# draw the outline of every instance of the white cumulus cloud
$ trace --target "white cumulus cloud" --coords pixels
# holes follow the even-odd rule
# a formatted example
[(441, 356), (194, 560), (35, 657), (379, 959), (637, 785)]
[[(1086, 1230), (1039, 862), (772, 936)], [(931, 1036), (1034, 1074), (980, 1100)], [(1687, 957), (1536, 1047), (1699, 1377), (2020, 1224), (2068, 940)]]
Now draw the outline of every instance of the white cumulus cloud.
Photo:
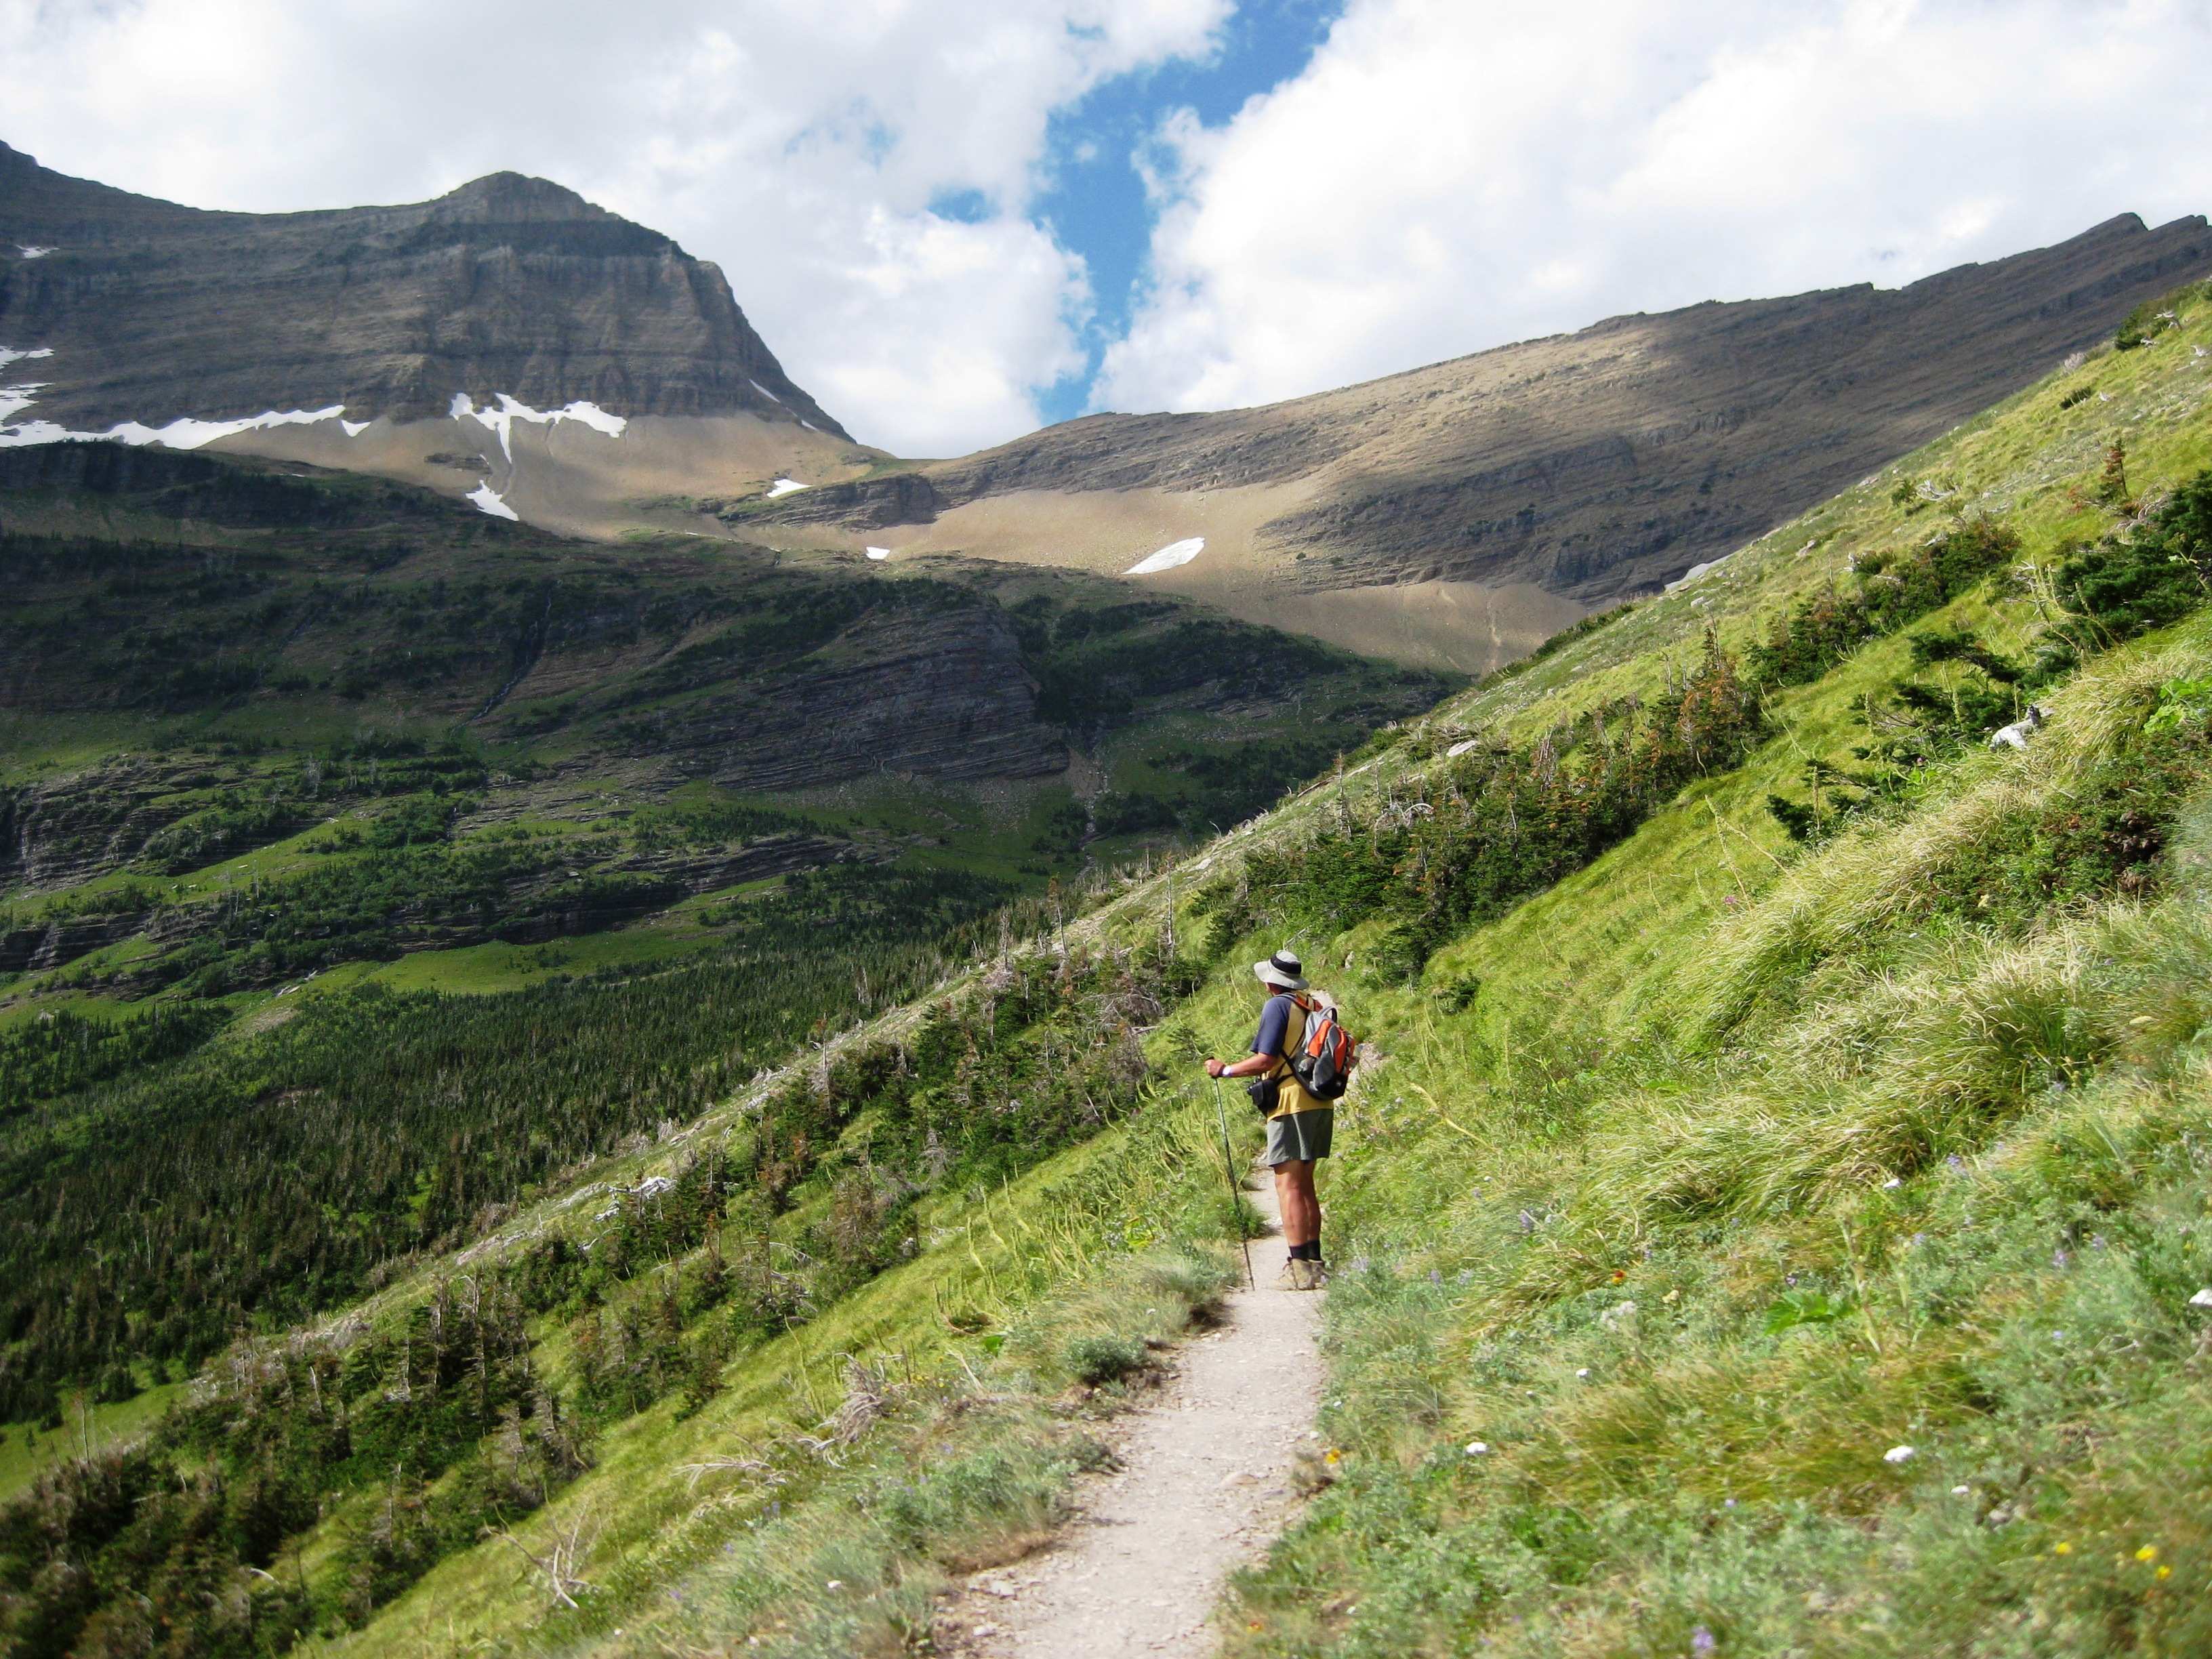
[(1095, 398), (1100, 408), (1216, 408), (1289, 397), (1631, 312), (1869, 281), (1893, 286), (1948, 266), (2056, 241), (2124, 210), (2156, 222), (2212, 207), (2212, 9), (2201, 0), (1822, 0), (1763, 8), (1721, 0), (1585, 0), (1575, 6), (1511, 7), (1455, 0), (1352, 0), (1304, 72), (1212, 128), (1185, 114), (1166, 118), (1140, 161), (1160, 208), (1148, 292), (1105, 360)]
[(862, 439), (909, 453), (953, 453), (1012, 435), (1036, 423), (1036, 390), (1080, 365), (1076, 331), (1090, 302), (1083, 262), (1032, 219), (1051, 112), (1112, 76), (1211, 50), (1232, 0), (666, 0), (624, 7), (492, 0), (461, 8), (432, 0), (305, 6), (285, 0), (125, 0), (82, 6), (0, 0), (0, 137), (60, 170), (198, 206), (266, 211), (423, 198), (498, 169), (548, 176), (721, 264), (749, 316), (793, 375)]

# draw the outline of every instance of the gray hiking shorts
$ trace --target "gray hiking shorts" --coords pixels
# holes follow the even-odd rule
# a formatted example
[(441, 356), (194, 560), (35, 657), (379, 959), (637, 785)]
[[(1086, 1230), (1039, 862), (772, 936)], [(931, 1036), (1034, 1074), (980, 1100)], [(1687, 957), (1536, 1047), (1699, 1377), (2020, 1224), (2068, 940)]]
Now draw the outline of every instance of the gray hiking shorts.
[(1267, 1146), (1261, 1162), (1270, 1167), (1292, 1162), (1311, 1161), (1330, 1156), (1334, 1115), (1334, 1108), (1317, 1108), (1269, 1120), (1267, 1125)]

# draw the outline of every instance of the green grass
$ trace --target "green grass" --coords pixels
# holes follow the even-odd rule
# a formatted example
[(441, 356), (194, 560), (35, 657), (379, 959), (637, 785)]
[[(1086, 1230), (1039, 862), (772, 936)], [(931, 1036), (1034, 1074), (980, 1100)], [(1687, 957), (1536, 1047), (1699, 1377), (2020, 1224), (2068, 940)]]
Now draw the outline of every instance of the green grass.
[(0, 1439), (0, 1502), (27, 1486), (41, 1469), (143, 1433), (189, 1388), (185, 1382), (163, 1382), (143, 1389), (128, 1401), (103, 1404), (76, 1397), (64, 1403), (64, 1422), (58, 1427), (43, 1428), (35, 1424), (19, 1423), (4, 1425), (4, 1439)]
[[(2026, 755), (1966, 752), (1822, 847), (1795, 844), (1765, 807), (1815, 757), (1850, 764), (1868, 705), (1911, 666), (1905, 638), (1880, 639), (1818, 681), (1771, 695), (1776, 734), (1737, 769), (1697, 782), (1588, 867), (1439, 949), (1412, 982), (1376, 968), (1379, 921), (1297, 944), (1377, 1053), (1345, 1105), (1322, 1190), (1336, 1279), (1327, 1315), (1327, 1435), (1340, 1477), (1232, 1592), (1221, 1627), (1236, 1659), (1401, 1655), (2195, 1653), (2212, 1648), (2212, 1393), (2203, 1370), (2212, 1314), (2190, 1301), (2212, 1272), (2212, 785), (2202, 727), (2145, 736), (2161, 686), (2212, 672), (2212, 621), (2196, 620), (2094, 659), (2048, 696), (2054, 719)], [(813, 1655), (915, 1651), (947, 1577), (1034, 1545), (1091, 1452), (1085, 1424), (1146, 1342), (1181, 1330), (1222, 1279), (1231, 1224), (1196, 1054), (1241, 1049), (1256, 1006), (1255, 939), (1211, 940), (1212, 976), (1150, 1025), (1145, 1050), (1164, 1078), (1134, 1117), (1000, 1188), (935, 1191), (915, 1212), (915, 1252), (797, 1330), (738, 1356), (698, 1411), (672, 1397), (606, 1430), (593, 1467), (514, 1532), (534, 1553), (576, 1538), (580, 1607), (554, 1608), (513, 1546), (494, 1538), (451, 1556), (364, 1629), (310, 1644), (349, 1654), (754, 1651)], [(1191, 896), (1251, 848), (1417, 789), (1432, 756), (1475, 732), (1531, 738), (1605, 697), (1650, 693), (1692, 660), (1706, 626), (1738, 649), (1861, 554), (1896, 551), (1951, 522), (1899, 483), (1926, 479), (2020, 531), (2027, 562), (2046, 566), (2112, 517), (2086, 501), (2117, 431), (2146, 495), (2212, 464), (2212, 315), (2033, 388), (1668, 594), (1444, 705), (1273, 814), (1168, 872), (1126, 881), (1069, 932), (1088, 944), (1204, 933)], [(2113, 767), (2171, 766), (2193, 790), (2146, 887), (1982, 907), (1996, 880), (2042, 869), (2037, 838)], [(1045, 810), (1042, 796), (803, 803), (871, 813), (880, 833), (963, 838)], [(2018, 654), (2045, 623), (2034, 588), (1990, 586), (1925, 619)], [(634, 1145), (578, 1178), (634, 1184), (749, 1121), (750, 1091), (663, 1142)], [(592, 1202), (558, 1194), (501, 1220), (499, 1237), (585, 1227)], [(447, 1261), (418, 1265), (359, 1310), (386, 1322), (422, 1300)], [(313, 1578), (334, 1573), (349, 1510), (307, 1535), (299, 1565)], [(788, 1243), (829, 1212), (832, 1194), (803, 1189), (777, 1236)], [(574, 1370), (566, 1331), (540, 1329), (538, 1359), (557, 1384)], [(2112, 397), (2058, 410), (2059, 392), (2087, 379)], [(863, 1036), (912, 1028), (913, 1007), (880, 1015)]]
[[(2199, 1359), (2212, 1317), (2188, 1299), (2212, 1280), (2211, 1063), (2212, 811), (2184, 815), (2151, 896), (2106, 895), (1986, 921), (1991, 847), (2027, 847), (2007, 827), (2062, 817), (2102, 765), (2130, 755), (2161, 685), (2212, 666), (2212, 627), (2198, 621), (2097, 661), (2047, 702), (2054, 719), (2027, 756), (1976, 752), (1933, 775), (1904, 809), (1808, 854), (1763, 810), (1810, 755), (1848, 762), (1864, 698), (1905, 670), (1904, 641), (1880, 641), (1822, 680), (1773, 699), (1784, 733), (1740, 771), (1702, 783), (1588, 869), (1439, 951), (1416, 987), (1364, 981), (1361, 932), (1305, 945), (1389, 1056), (1346, 1110), (1323, 1197), (1340, 1274), (1328, 1310), (1329, 1437), (1345, 1450), (1344, 1477), (1235, 1594), (1222, 1620), (1232, 1655), (2192, 1652), (2212, 1639), (2212, 1458)], [(2039, 387), (1669, 596), (1427, 721), (1445, 735), (1494, 723), (1528, 733), (1606, 693), (1650, 686), (1706, 619), (1740, 641), (1856, 553), (1897, 544), (1930, 522), (1888, 498), (1897, 475), (1958, 477), (2023, 532), (2034, 561), (2108, 522), (2067, 499), (2102, 459)], [(2125, 413), (2131, 473), (2155, 488), (2205, 465), (2207, 372), (2185, 344), (2095, 366)], [(2014, 649), (2037, 628), (2033, 599), (1972, 594), (1935, 619)], [(1390, 788), (1401, 752), (1344, 790)]]
[(567, 935), (543, 944), (520, 945), (496, 941), (451, 950), (412, 952), (385, 965), (370, 967), (361, 975), (400, 990), (438, 990), (459, 994), (480, 994), (520, 988), (558, 975), (581, 975), (609, 969), (651, 968), (712, 946), (718, 941), (710, 930), (647, 924), (596, 933)]

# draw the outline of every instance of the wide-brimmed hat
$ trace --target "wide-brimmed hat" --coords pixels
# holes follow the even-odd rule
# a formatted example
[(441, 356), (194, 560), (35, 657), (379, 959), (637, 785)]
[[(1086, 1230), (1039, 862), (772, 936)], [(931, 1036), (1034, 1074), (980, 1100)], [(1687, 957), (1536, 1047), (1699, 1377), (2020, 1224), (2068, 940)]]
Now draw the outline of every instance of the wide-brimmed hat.
[(1272, 957), (1254, 964), (1255, 974), (1262, 982), (1290, 990), (1305, 989), (1306, 981), (1303, 976), (1303, 964), (1295, 953), (1286, 950), (1279, 950)]

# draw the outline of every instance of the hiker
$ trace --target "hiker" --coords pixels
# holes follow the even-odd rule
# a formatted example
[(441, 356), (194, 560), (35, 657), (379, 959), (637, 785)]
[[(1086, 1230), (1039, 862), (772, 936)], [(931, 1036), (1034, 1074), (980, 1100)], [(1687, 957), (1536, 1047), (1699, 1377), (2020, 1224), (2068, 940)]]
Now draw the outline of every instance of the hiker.
[(1320, 1013), (1323, 1000), (1309, 994), (1299, 957), (1282, 949), (1255, 966), (1255, 975), (1269, 990), (1249, 1056), (1230, 1065), (1209, 1057), (1204, 1064), (1210, 1078), (1256, 1079), (1277, 1090), (1276, 1103), (1268, 1114), (1267, 1146), (1261, 1161), (1273, 1170), (1283, 1233), (1290, 1256), (1276, 1284), (1279, 1289), (1320, 1290), (1327, 1281), (1319, 1242), (1321, 1213), (1315, 1187), (1315, 1163), (1329, 1155), (1334, 1124), (1334, 1103), (1309, 1093), (1293, 1073), (1288, 1058), (1304, 1043), (1310, 1021)]

